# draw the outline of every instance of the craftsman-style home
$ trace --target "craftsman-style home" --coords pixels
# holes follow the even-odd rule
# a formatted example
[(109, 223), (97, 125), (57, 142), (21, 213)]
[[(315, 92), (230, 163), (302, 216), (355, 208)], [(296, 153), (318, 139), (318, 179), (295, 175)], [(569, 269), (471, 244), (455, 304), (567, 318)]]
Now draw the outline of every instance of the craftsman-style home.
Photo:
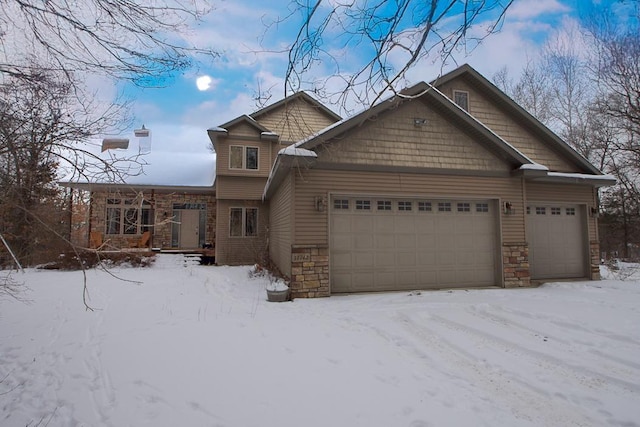
[[(344, 121), (306, 93), (297, 93), (270, 106), (207, 130), (216, 152), (215, 185), (205, 192), (216, 199), (204, 208), (216, 212), (206, 215), (202, 241), (212, 241), (217, 264), (248, 264), (268, 260), (291, 280), (292, 297), (328, 296), (333, 293), (468, 287), (516, 287), (552, 279), (599, 278), (599, 255), (597, 230), (598, 188), (615, 182), (611, 176), (605, 175), (467, 64), (428, 84), (423, 82)], [(180, 247), (179, 239), (162, 238), (162, 245)], [(99, 215), (107, 215), (108, 209), (101, 205)], [(108, 231), (96, 217), (95, 226)], [(168, 205), (167, 217), (175, 216)]]

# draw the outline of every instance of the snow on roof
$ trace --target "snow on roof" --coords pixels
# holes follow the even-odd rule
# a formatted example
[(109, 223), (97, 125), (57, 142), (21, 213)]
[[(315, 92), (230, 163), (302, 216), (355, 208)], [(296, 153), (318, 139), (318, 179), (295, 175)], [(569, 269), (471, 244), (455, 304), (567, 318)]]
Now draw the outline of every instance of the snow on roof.
[(537, 163), (531, 163), (529, 164), (524, 164), (519, 167), (520, 170), (533, 170), (546, 171), (550, 170), (545, 166)]
[[(61, 183), (96, 184), (110, 184), (179, 187), (210, 187), (214, 185), (216, 170), (216, 154), (210, 151), (182, 152), (157, 150), (142, 154), (131, 148), (129, 149), (111, 149), (96, 155), (96, 158), (85, 157), (85, 167), (82, 176), (78, 177), (76, 172), (75, 177), (69, 176), (61, 180)], [(115, 177), (113, 172), (106, 171), (104, 165), (98, 165), (102, 161), (112, 166), (121, 176)]]
[(613, 175), (606, 174), (598, 175), (575, 173), (548, 172), (547, 176), (550, 177), (569, 178), (578, 179), (599, 180), (606, 181), (618, 181)]
[(311, 157), (316, 158), (317, 154), (313, 151), (301, 148), (296, 147), (296, 144), (292, 144), (278, 151), (278, 155), (294, 156), (303, 157)]

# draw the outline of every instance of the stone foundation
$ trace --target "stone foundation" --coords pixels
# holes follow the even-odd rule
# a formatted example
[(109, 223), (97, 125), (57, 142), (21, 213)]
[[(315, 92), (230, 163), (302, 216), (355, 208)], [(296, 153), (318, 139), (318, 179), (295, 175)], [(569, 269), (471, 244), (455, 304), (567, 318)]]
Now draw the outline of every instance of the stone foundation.
[(599, 241), (593, 239), (590, 243), (590, 280), (601, 280), (600, 273), (600, 262)]
[(529, 264), (528, 249), (527, 243), (519, 242), (517, 243), (504, 243), (502, 248), (503, 262), (504, 286), (508, 288), (519, 287), (526, 287), (531, 286), (531, 281)]
[(305, 298), (326, 297), (330, 296), (329, 279), (329, 255), (327, 246), (309, 245), (293, 245), (292, 250), (291, 276), (290, 289), (292, 298)]

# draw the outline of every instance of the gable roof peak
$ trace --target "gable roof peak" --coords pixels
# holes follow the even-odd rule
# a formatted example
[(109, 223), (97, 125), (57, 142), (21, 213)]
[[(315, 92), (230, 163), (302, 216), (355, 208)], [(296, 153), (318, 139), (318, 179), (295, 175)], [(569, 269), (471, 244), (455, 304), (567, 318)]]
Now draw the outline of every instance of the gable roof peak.
[(274, 103), (264, 107), (250, 114), (250, 117), (255, 120), (264, 115), (286, 105), (298, 100), (302, 100), (302, 101), (312, 105), (317, 108), (323, 113), (335, 121), (340, 121), (342, 118), (314, 97), (305, 91), (298, 91)]

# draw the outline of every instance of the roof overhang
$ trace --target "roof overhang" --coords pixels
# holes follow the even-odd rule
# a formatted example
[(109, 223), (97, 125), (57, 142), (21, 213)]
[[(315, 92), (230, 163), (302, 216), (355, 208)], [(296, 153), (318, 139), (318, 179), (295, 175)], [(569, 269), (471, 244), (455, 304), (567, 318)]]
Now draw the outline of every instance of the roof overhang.
[(303, 149), (298, 149), (292, 146), (290, 146), (283, 149), (279, 152), (273, 165), (263, 192), (262, 200), (268, 200), (278, 188), (291, 169), (295, 167), (304, 168), (311, 168), (317, 162), (317, 157), (314, 152)]
[(58, 182), (59, 186), (93, 192), (94, 191), (126, 191), (130, 192), (135, 191), (152, 191), (186, 193), (202, 194), (205, 193), (212, 193), (216, 190), (214, 186), (177, 186), (165, 185), (141, 185), (121, 183), (120, 184), (112, 183), (98, 183), (76, 182)]
[(590, 185), (597, 188), (615, 185), (618, 179), (611, 175), (597, 175), (573, 173), (549, 172), (543, 176), (531, 177), (532, 180), (536, 182), (556, 183), (569, 184), (573, 184)]

